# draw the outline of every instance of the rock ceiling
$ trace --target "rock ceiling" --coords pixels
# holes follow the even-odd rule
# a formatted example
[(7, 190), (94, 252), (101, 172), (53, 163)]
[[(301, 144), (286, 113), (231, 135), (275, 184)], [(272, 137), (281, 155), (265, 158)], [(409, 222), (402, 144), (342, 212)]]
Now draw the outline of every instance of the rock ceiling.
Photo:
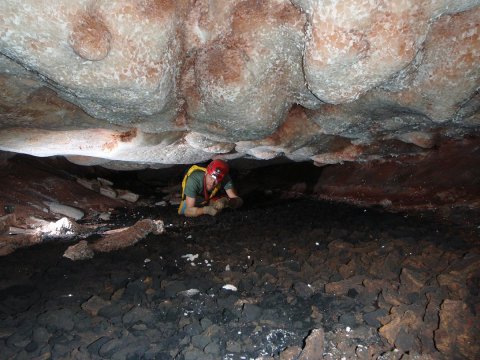
[(326, 0), (229, 0), (125, 0), (73, 1), (3, 0), (0, 5), (0, 150), (41, 156), (64, 155), (74, 163), (128, 169), (200, 162), (216, 157), (269, 159), (284, 156), (295, 161), (312, 161), (318, 165), (383, 158), (401, 154), (418, 154), (436, 146), (445, 139), (461, 138), (480, 129), (480, 0), (356, 0), (348, 1)]

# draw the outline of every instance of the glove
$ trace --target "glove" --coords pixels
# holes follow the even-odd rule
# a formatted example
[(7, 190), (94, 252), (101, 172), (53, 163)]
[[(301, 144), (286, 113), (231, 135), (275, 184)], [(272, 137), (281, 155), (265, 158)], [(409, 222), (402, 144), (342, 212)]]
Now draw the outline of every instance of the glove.
[(217, 215), (217, 213), (221, 210), (216, 209), (212, 206), (206, 206), (202, 208), (203, 210), (203, 214), (207, 214), (213, 216)]
[(219, 210), (223, 210), (226, 206), (227, 208), (229, 204), (229, 199), (224, 197), (223, 197), (219, 199), (213, 202), (212, 201), (212, 205), (215, 209)]
[(236, 198), (231, 198), (230, 197), (228, 206), (233, 209), (236, 209), (242, 206), (243, 204), (243, 199), (239, 197), (234, 197)]

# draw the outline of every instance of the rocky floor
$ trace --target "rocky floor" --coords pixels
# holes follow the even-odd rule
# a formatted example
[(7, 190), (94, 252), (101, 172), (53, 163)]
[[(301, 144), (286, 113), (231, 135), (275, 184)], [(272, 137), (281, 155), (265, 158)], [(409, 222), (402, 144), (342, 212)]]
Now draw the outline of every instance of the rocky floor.
[[(54, 241), (19, 250), (0, 259), (0, 353), (4, 359), (366, 359), (476, 359), (480, 350), (480, 228), (439, 223), (426, 217), (384, 213), (341, 205), (307, 200), (281, 200), (254, 193), (241, 210), (227, 211), (218, 216), (189, 219), (179, 217), (174, 206), (145, 206), (115, 211), (103, 228), (131, 225), (142, 218), (163, 219), (166, 231), (160, 235), (151, 234), (130, 248), (108, 253), (100, 253), (90, 260), (72, 261), (62, 256), (66, 248), (77, 241), (62, 242)], [(86, 241), (95, 241), (97, 235), (91, 235)]]

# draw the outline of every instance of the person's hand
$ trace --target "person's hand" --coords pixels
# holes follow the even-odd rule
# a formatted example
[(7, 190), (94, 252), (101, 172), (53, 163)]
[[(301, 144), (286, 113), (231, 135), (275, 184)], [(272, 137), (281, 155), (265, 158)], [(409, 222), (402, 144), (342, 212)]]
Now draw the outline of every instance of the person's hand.
[(219, 199), (213, 202), (212, 201), (212, 205), (215, 209), (219, 210), (223, 210), (226, 206), (227, 207), (229, 203), (229, 199), (224, 197), (223, 197)]
[(243, 204), (243, 199), (239, 197), (233, 197), (235, 198), (230, 198), (229, 201), (228, 206), (233, 209), (236, 209), (242, 206)]
[(220, 210), (216, 209), (212, 206), (206, 206), (201, 209), (203, 209), (203, 213), (206, 214), (213, 216), (217, 215), (219, 211)]

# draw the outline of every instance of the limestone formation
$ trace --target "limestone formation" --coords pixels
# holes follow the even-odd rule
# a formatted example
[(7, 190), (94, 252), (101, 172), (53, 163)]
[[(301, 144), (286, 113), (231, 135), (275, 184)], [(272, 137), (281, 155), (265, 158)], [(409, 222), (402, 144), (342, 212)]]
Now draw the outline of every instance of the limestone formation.
[(62, 155), (76, 163), (101, 165), (113, 169), (134, 169), (200, 162), (216, 157), (230, 159), (246, 157), (260, 159), (283, 157), (296, 161), (310, 161), (319, 166), (347, 161), (366, 161), (404, 154), (425, 153), (446, 139), (458, 139), (478, 131), (480, 124), (480, 67), (480, 1), (426, 0), (367, 1), (273, 0), (220, 0), (66, 1), (5, 0), (0, 3), (0, 150), (41, 156)]

